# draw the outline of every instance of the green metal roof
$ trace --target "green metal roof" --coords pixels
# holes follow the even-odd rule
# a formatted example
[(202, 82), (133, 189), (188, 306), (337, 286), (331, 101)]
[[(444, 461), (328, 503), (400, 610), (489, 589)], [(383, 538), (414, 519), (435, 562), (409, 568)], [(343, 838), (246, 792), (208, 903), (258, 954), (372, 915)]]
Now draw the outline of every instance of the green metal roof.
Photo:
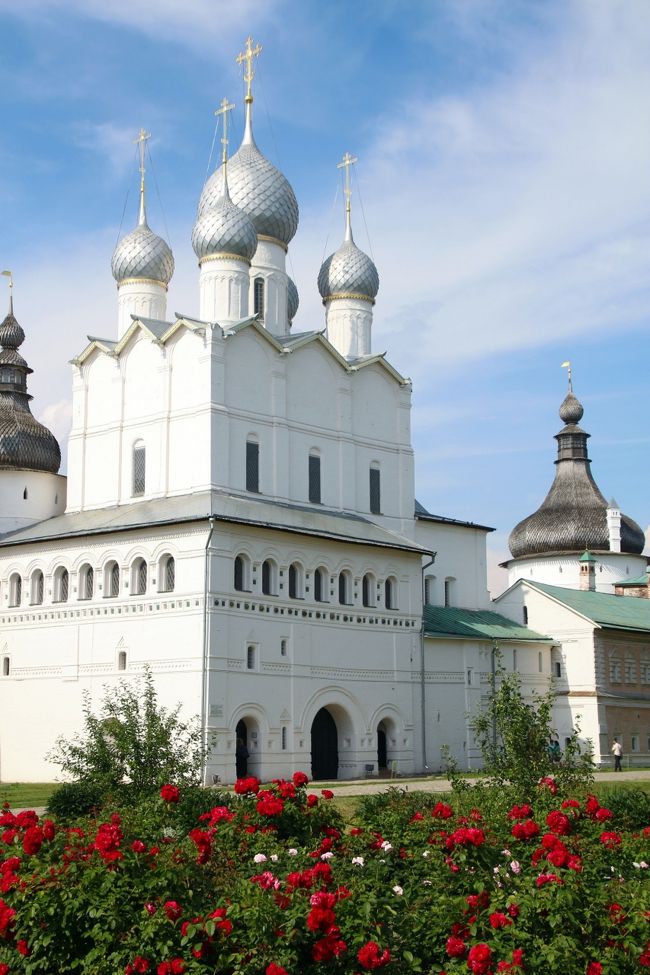
[(650, 632), (650, 599), (621, 596), (594, 591), (585, 591), (558, 587), (526, 580), (526, 584), (545, 593), (603, 627), (615, 629), (645, 631)]
[(551, 638), (540, 634), (494, 611), (482, 610), (472, 610), (453, 607), (425, 605), (423, 613), (425, 636), (450, 636), (460, 638), (470, 638), (482, 640), (507, 640), (524, 642), (551, 642)]
[(647, 572), (634, 579), (625, 579), (615, 582), (615, 586), (626, 587), (634, 587), (647, 586), (650, 574)]

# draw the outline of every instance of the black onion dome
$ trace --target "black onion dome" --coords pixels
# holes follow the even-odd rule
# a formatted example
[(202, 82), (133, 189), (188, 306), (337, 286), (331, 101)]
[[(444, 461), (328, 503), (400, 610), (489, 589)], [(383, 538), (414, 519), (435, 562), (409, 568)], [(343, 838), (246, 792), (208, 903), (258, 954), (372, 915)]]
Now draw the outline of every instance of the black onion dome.
[(0, 469), (25, 469), (55, 473), (59, 470), (61, 459), (59, 444), (51, 432), (32, 415), (29, 404), (32, 397), (27, 393), (27, 377), (32, 371), (17, 350), (24, 340), (24, 332), (10, 309), (9, 313), (0, 325), (0, 438)]
[[(608, 505), (592, 476), (587, 449), (587, 441), (590, 435), (577, 425), (584, 412), (582, 405), (570, 390), (560, 408), (560, 416), (566, 425), (555, 437), (558, 443), (555, 479), (542, 505), (532, 514), (515, 526), (509, 538), (509, 545), (513, 558), (519, 558), (554, 553), (592, 551), (610, 551), (610, 546), (606, 512)], [(621, 514), (621, 552), (640, 555), (645, 545), (645, 534), (632, 518)]]

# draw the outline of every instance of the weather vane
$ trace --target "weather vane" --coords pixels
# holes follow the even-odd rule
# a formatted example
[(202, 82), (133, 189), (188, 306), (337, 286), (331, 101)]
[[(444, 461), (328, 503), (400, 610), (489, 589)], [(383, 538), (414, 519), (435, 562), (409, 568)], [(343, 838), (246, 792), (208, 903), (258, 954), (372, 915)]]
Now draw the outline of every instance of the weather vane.
[(253, 48), (253, 40), (250, 35), (246, 41), (246, 48), (244, 52), (239, 53), (236, 59), (238, 64), (246, 63), (244, 70), (243, 80), (246, 82), (247, 88), (245, 99), (246, 102), (252, 102), (252, 91), (251, 87), (254, 76), (253, 62), (253, 58), (258, 57), (262, 50), (262, 46), (259, 43)]
[(12, 272), (8, 270), (2, 270), (1, 275), (9, 278), (9, 312), (13, 314), (13, 279)]
[(566, 368), (568, 371), (568, 381), (569, 391), (573, 392), (572, 387), (572, 374), (571, 363), (568, 359), (561, 364), (561, 368)]

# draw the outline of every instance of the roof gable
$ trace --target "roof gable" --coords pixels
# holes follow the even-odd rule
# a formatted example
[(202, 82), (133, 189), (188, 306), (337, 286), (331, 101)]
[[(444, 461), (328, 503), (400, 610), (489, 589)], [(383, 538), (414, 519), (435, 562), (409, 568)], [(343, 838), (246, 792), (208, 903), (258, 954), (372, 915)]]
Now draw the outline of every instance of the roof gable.
[(632, 631), (650, 632), (650, 600), (616, 595), (594, 591), (569, 589), (527, 580), (526, 584), (549, 596), (602, 628), (617, 629)]

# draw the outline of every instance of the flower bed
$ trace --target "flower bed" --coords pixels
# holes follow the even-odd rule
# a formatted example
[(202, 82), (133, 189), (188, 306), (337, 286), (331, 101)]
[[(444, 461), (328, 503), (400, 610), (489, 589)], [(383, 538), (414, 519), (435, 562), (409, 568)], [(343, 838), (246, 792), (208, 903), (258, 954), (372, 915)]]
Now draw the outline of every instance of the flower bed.
[(594, 975), (650, 972), (650, 826), (638, 832), (624, 831), (594, 797), (579, 800), (557, 796), (553, 780), (542, 781), (534, 804), (493, 805), (489, 817), (464, 799), (453, 805), (423, 796), (414, 813), (412, 797), (392, 796), (384, 819), (345, 829), (327, 790), (309, 790), (307, 777), (297, 772), (292, 781), (277, 781), (264, 789), (254, 777), (238, 781), (234, 794), (205, 813), (188, 832), (178, 828), (179, 790), (166, 785), (158, 799), (67, 828), (28, 812), (0, 814), (0, 974), (77, 972), (95, 975), (205, 973), (280, 975), (307, 972), (362, 973), (372, 971), (490, 975), (495, 972)]

